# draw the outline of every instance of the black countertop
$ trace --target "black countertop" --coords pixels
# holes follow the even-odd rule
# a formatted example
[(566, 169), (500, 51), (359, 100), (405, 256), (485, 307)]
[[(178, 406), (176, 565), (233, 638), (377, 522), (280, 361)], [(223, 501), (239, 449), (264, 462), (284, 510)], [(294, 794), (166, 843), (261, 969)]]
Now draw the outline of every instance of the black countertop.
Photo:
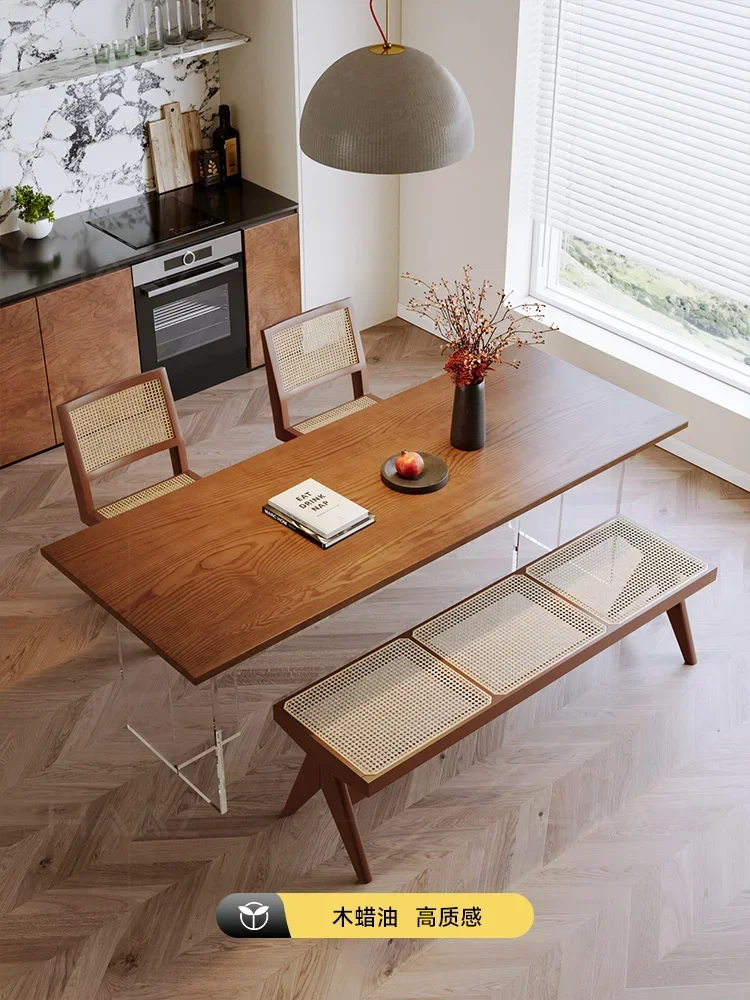
[(103, 213), (125, 210), (144, 197), (160, 197), (151, 195), (119, 202), (57, 220), (52, 233), (42, 240), (23, 239), (18, 232), (0, 236), (0, 306), (83, 280), (238, 230), (291, 213), (297, 209), (296, 203), (245, 180), (228, 188), (195, 186), (178, 189), (169, 193), (221, 220), (223, 225), (137, 250), (87, 224), (87, 220)]

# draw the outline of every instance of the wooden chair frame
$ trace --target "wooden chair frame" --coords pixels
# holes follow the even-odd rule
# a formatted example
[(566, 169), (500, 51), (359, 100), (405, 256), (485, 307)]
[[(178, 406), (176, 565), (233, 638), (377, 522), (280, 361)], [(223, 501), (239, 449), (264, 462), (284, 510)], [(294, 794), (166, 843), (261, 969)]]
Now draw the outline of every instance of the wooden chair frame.
[[(369, 883), (372, 875), (353, 807), (357, 802), (376, 793), (506, 712), (570, 671), (621, 640), (662, 614), (666, 613), (686, 665), (696, 665), (697, 657), (685, 602), (687, 598), (716, 580), (717, 569), (710, 567), (697, 577), (639, 612), (625, 622), (608, 625), (605, 632), (506, 695), (493, 695), (488, 706), (381, 774), (368, 776), (359, 771), (287, 711), (285, 705), (291, 695), (273, 705), (273, 718), (305, 752), (305, 757), (282, 811), (282, 817), (294, 813), (319, 791), (323, 792), (359, 882)], [(417, 627), (405, 631), (398, 638), (407, 638), (419, 644), (413, 634)], [(524, 567), (506, 576), (528, 575)], [(451, 666), (446, 659), (431, 649), (431, 655)], [(464, 598), (445, 610), (449, 611), (465, 602)], [(299, 690), (316, 686), (323, 677)], [(390, 639), (376, 649), (390, 645), (394, 640)], [(497, 581), (478, 593), (496, 585)]]
[[(90, 526), (106, 519), (98, 511), (94, 503), (90, 482), (105, 474), (161, 451), (169, 450), (174, 475), (186, 474), (197, 480), (199, 476), (189, 469), (185, 442), (181, 432), (178, 418), (166, 370), (162, 367), (100, 388), (70, 401), (58, 405), (57, 412), (80, 516), (83, 522)], [(167, 409), (174, 433), (172, 438), (138, 450), (87, 473), (78, 440), (71, 419), (71, 413), (80, 407), (121, 391), (154, 380), (156, 377), (161, 383)]]
[[(289, 441), (304, 435), (293, 427), (289, 412), (289, 401), (295, 396), (347, 374), (351, 376), (354, 400), (366, 396), (377, 402), (381, 399), (370, 392), (365, 356), (358, 326), (356, 322), (353, 299), (347, 298), (311, 310), (281, 322), (262, 331), (262, 344), (276, 437), (283, 441)], [(335, 372), (312, 380), (292, 390), (285, 391), (281, 388), (283, 381), (277, 355), (273, 345), (273, 335), (287, 329), (345, 308), (348, 310), (353, 332), (359, 363), (339, 369)]]

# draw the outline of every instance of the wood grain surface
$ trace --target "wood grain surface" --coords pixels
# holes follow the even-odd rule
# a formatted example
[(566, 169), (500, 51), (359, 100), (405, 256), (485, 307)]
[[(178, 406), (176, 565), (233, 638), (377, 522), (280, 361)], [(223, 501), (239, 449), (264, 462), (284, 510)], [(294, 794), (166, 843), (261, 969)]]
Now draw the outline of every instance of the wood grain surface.
[(163, 119), (147, 123), (157, 190), (161, 193), (192, 184), (193, 178), (186, 130), (183, 124), (183, 118), (179, 102), (173, 102), (162, 106)]
[(198, 110), (190, 110), (182, 114), (182, 121), (187, 147), (193, 183), (198, 183), (199, 179), (198, 160), (198, 154), (203, 150), (203, 143), (200, 124), (200, 116)]
[(121, 270), (44, 294), (37, 299), (42, 338), (57, 443), (62, 441), (56, 410), (57, 405), (119, 380), (136, 374), (141, 370), (131, 274), (129, 267)]
[[(226, 469), (176, 493), (45, 547), (42, 554), (196, 684), (363, 596), (412, 571), (687, 426), (684, 419), (555, 358), (527, 348), (520, 371), (506, 367), (494, 373), (487, 386), (487, 446), (479, 452), (458, 452), (448, 442), (453, 384), (444, 375), (368, 409)], [(261, 513), (263, 501), (310, 476), (374, 512), (376, 524), (325, 551)], [(402, 448), (424, 450), (445, 457), (452, 473), (449, 485), (438, 493), (414, 497), (392, 492), (379, 480), (382, 460)]]
[(55, 437), (35, 298), (0, 309), (0, 466), (55, 445)]
[(249, 368), (256, 368), (264, 364), (261, 331), (301, 312), (301, 285), (298, 217), (296, 213), (244, 231), (249, 345)]

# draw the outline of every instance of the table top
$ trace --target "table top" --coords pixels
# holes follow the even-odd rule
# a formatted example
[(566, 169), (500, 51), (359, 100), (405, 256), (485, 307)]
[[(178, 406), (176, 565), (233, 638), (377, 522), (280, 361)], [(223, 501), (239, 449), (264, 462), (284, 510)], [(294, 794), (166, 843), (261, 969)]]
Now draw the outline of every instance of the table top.
[[(447, 376), (439, 377), (314, 432), (278, 446), (163, 497), (45, 547), (41, 554), (196, 685), (271, 645), (686, 427), (685, 419), (538, 350), (525, 347), (520, 370), (503, 366), (489, 376), (486, 389), (487, 444), (481, 451), (459, 452), (448, 444), (453, 388)], [(262, 513), (264, 501), (310, 476), (374, 512), (376, 523), (325, 551)], [(450, 483), (438, 493), (411, 496), (390, 490), (379, 480), (382, 461), (403, 448), (431, 452), (447, 459)]]

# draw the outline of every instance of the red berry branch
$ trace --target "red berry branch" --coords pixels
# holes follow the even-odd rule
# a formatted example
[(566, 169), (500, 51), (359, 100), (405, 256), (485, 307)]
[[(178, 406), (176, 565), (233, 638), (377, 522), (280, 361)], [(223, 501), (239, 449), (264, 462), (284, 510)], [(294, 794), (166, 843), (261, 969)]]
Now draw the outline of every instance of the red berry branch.
[(512, 306), (505, 291), (497, 292), (498, 303), (490, 301), (491, 282), (484, 280), (477, 290), (473, 284), (470, 264), (463, 267), (463, 280), (454, 282), (452, 286), (444, 279), (431, 285), (407, 272), (402, 275), (423, 290), (421, 299), (414, 298), (409, 301), (409, 309), (433, 321), (438, 333), (447, 341), (441, 350), (450, 352), (450, 357), (444, 367), (455, 384), (464, 386), (480, 383), (494, 364), (506, 364), (518, 368), (521, 362), (516, 358), (507, 362), (502, 356), (506, 348), (545, 343), (535, 325), (543, 321), (543, 306), (535, 302)]

